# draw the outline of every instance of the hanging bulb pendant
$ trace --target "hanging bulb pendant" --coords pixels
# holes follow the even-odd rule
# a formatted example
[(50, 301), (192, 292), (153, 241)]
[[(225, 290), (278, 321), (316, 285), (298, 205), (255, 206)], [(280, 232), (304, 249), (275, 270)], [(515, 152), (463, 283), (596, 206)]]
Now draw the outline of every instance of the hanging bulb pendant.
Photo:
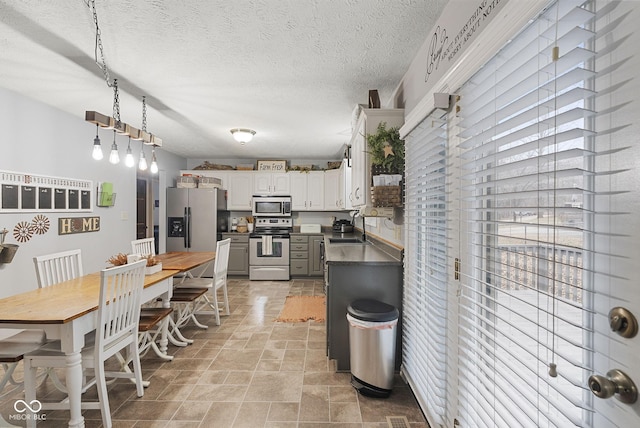
[(131, 145), (130, 146), (131, 138), (129, 137), (128, 145), (125, 158), (125, 165), (130, 168), (134, 166), (135, 162), (134, 158), (132, 154)]
[(97, 160), (101, 160), (103, 158), (103, 154), (101, 146), (101, 142), (98, 133), (98, 126), (96, 123), (96, 136), (94, 140), (93, 150), (92, 155), (93, 159)]
[(155, 152), (155, 148), (153, 149), (152, 150), (152, 161), (150, 167), (150, 169), (151, 173), (155, 174), (158, 173), (158, 168), (156, 156)]
[(113, 164), (118, 164), (120, 160), (118, 152), (118, 148), (116, 142), (116, 132), (114, 129), (114, 137), (109, 158), (109, 162)]
[(139, 163), (138, 168), (139, 166), (139, 170), (144, 171), (146, 170), (148, 166), (147, 163), (144, 152), (143, 147), (144, 149), (144, 143), (141, 148)]

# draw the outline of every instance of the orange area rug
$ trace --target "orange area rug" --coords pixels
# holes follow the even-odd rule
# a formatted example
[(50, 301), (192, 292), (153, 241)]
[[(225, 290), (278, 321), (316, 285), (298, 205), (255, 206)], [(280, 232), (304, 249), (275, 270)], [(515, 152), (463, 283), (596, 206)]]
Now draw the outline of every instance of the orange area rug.
[(318, 322), (325, 322), (326, 312), (325, 296), (287, 296), (283, 309), (276, 321), (281, 322), (305, 322), (309, 320), (314, 320)]

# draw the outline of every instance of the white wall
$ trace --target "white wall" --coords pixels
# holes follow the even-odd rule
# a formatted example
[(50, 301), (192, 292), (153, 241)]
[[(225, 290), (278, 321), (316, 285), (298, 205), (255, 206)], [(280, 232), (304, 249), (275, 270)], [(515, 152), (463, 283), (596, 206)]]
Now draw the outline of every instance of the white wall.
[[(0, 170), (51, 176), (91, 180), (96, 184), (101, 181), (111, 181), (117, 194), (115, 207), (94, 207), (93, 212), (75, 213), (48, 212), (0, 213), (0, 229), (9, 229), (5, 243), (19, 244), (19, 248), (11, 264), (0, 264), (0, 298), (37, 288), (37, 283), (32, 258), (37, 255), (77, 248), (82, 249), (84, 272), (89, 273), (104, 268), (109, 257), (119, 252), (130, 252), (130, 240), (135, 239), (135, 225), (136, 217), (135, 190), (136, 168), (128, 169), (122, 162), (117, 165), (110, 164), (106, 158), (101, 161), (92, 160), (91, 154), (96, 127), (84, 120), (84, 111), (71, 115), (5, 89), (0, 88), (0, 129), (4, 130), (0, 142)], [(99, 216), (101, 224), (99, 232), (95, 232), (58, 236), (58, 217), (81, 217)], [(20, 221), (30, 222), (36, 214), (45, 214), (50, 222), (50, 228), (44, 235), (34, 235), (28, 242), (17, 242), (13, 236), (13, 229)], [(187, 165), (185, 160), (162, 150), (157, 150), (158, 164), (170, 176), (174, 176)], [(112, 131), (103, 131), (99, 133), (106, 157), (113, 138)], [(127, 142), (126, 137), (118, 137), (117, 141), (123, 158)], [(132, 142), (132, 148), (137, 158), (140, 148), (140, 142)], [(150, 160), (149, 149), (146, 156)]]

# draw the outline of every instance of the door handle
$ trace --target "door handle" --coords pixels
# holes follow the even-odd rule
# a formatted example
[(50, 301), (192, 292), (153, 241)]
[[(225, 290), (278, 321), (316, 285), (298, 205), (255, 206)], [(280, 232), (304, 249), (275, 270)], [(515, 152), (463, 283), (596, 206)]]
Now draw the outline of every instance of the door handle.
[(588, 382), (589, 387), (593, 394), (597, 397), (605, 399), (615, 396), (620, 401), (627, 404), (632, 404), (636, 402), (638, 394), (636, 385), (625, 373), (617, 369), (613, 369), (607, 372), (606, 376), (596, 375), (590, 376)]
[(184, 236), (183, 234), (184, 246), (186, 248), (188, 248), (188, 222), (189, 220), (187, 211), (187, 207), (184, 207), (183, 226), (183, 230)]

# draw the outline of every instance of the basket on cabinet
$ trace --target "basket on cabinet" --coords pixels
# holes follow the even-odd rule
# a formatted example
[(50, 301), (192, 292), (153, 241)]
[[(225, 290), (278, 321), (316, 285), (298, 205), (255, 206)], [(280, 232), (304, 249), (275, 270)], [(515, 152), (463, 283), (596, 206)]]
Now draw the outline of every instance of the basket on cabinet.
[(371, 188), (371, 195), (372, 205), (375, 207), (399, 207), (403, 205), (402, 196), (402, 186), (375, 186)]
[(181, 176), (177, 178), (176, 188), (196, 188), (198, 183), (198, 181), (196, 177), (190, 176)]

